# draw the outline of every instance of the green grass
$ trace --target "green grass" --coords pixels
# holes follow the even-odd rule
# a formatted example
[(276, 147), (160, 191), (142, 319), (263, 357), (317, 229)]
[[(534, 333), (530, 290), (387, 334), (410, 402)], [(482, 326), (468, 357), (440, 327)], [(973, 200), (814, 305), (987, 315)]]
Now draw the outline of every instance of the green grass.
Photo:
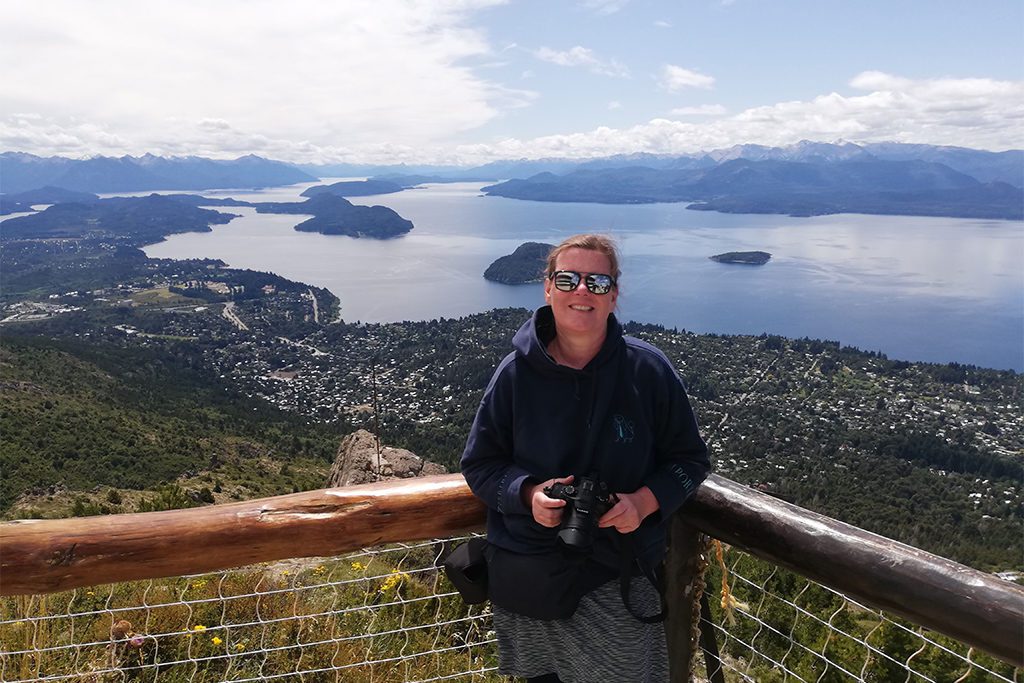
[[(472, 648), (480, 657), (471, 660), (465, 649), (415, 656), (485, 639), (489, 621), (478, 620), (425, 628), (416, 627), (465, 618), (471, 611), (456, 597), (437, 597), (453, 589), (435, 571), (413, 572), (413, 567), (431, 566), (432, 550), (428, 547), (380, 555), (286, 562), (203, 576), (118, 584), (51, 595), (0, 599), (0, 640), (1, 651), (34, 650), (24, 654), (3, 656), (5, 677), (29, 678), (63, 673), (111, 670), (95, 680), (152, 680), (158, 670), (160, 682), (213, 681), (338, 668), (337, 681), (401, 681), (426, 678), (494, 665), (494, 647)], [(324, 673), (312, 675), (314, 680), (327, 679)], [(59, 619), (38, 619), (48, 615)]]
[(134, 293), (130, 297), (137, 305), (207, 305), (207, 302), (201, 299), (184, 296), (170, 291), (168, 287), (159, 287)]

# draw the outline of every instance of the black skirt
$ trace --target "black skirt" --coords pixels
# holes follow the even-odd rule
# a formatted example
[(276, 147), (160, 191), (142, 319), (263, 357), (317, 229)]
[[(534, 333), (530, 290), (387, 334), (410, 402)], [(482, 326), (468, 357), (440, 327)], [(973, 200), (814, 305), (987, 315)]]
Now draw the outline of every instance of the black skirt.
[[(669, 678), (667, 649), (663, 623), (644, 624), (630, 615), (623, 603), (618, 580), (614, 580), (585, 595), (574, 615), (567, 619), (547, 621), (532, 619), (493, 605), (493, 620), (499, 648), (499, 674), (528, 678), (555, 672), (563, 683), (605, 683), (609, 681), (635, 681), (639, 683), (667, 683)], [(643, 614), (655, 614), (661, 607), (659, 595), (645, 577), (633, 577), (629, 599), (633, 608)]]

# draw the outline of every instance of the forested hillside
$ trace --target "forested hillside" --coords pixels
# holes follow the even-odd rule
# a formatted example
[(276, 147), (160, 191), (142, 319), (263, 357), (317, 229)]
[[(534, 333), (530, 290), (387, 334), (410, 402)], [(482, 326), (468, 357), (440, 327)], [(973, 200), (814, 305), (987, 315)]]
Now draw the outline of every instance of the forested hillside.
[[(4, 473), (0, 487), (0, 509), (8, 509), (26, 492), (35, 502), (15, 511), (17, 515), (66, 514), (69, 506), (79, 513), (132, 511), (140, 506), (122, 505), (128, 497), (140, 504), (168, 496), (161, 488), (200, 474), (208, 475), (174, 491), (170, 501), (175, 507), (210, 502), (226, 488), (235, 498), (273, 495), (320, 487), (335, 450), (339, 425), (323, 426), (275, 409), (262, 401), (246, 398), (202, 366), (202, 360), (192, 344), (170, 340), (160, 350), (99, 345), (87, 342), (6, 336), (0, 343), (2, 407), (0, 411), (0, 468)], [(96, 492), (97, 486), (117, 490), (112, 495), (81, 497), (75, 493)], [(153, 495), (128, 496), (121, 491), (152, 489)]]

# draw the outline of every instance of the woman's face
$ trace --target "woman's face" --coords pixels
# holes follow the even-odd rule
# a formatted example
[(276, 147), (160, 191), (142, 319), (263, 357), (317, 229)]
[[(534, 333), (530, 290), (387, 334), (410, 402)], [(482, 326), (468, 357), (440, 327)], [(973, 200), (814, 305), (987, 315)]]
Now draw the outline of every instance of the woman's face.
[(608, 258), (600, 252), (572, 247), (563, 252), (557, 257), (555, 270), (569, 270), (579, 272), (583, 277), (575, 290), (571, 292), (564, 292), (555, 288), (551, 279), (545, 280), (545, 296), (552, 309), (558, 333), (579, 335), (588, 334), (598, 337), (605, 335), (608, 315), (614, 311), (618, 292), (617, 287), (603, 295), (593, 294), (586, 287), (584, 280), (587, 274), (610, 274), (610, 264)]

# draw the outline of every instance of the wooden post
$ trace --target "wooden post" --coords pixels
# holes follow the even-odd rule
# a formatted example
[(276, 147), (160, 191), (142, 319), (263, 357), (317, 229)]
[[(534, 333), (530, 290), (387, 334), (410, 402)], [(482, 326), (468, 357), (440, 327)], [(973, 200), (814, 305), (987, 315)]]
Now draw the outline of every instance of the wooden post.
[(667, 609), (665, 625), (670, 671), (671, 683), (689, 683), (692, 679), (692, 669), (698, 643), (693, 637), (700, 611), (699, 605), (698, 582), (703, 564), (701, 556), (702, 545), (700, 532), (682, 519), (679, 515), (675, 515), (670, 522), (668, 551), (665, 562), (665, 582)]

